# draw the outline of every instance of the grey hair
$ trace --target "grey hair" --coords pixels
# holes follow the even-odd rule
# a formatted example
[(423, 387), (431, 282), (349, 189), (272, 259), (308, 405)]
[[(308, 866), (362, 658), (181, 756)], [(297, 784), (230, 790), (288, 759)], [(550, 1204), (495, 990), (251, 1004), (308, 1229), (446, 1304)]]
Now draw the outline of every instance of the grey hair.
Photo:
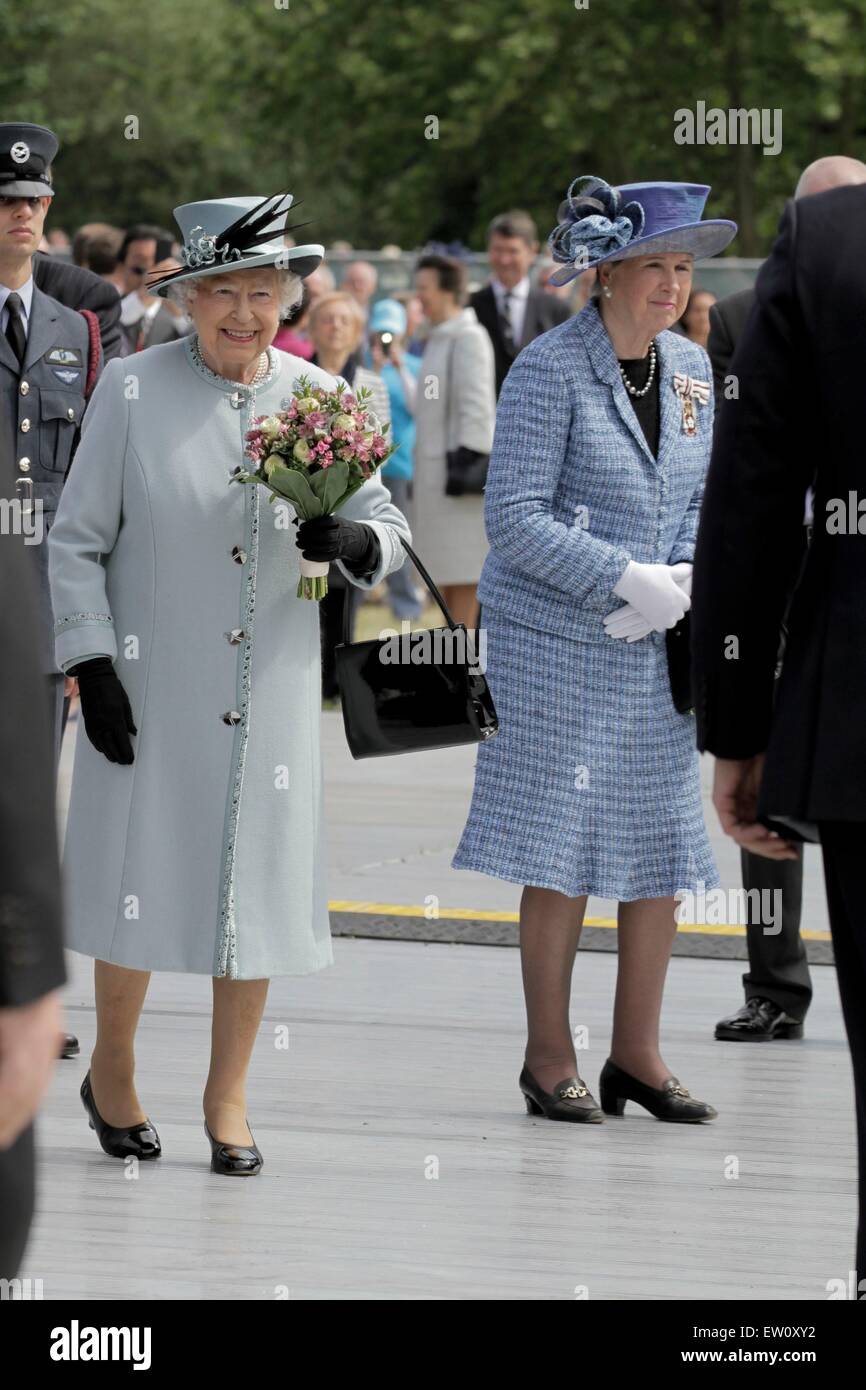
[[(303, 296), (303, 279), (287, 268), (272, 266), (278, 277), (278, 286), (280, 318), (284, 319), (301, 301)], [(189, 316), (192, 303), (198, 292), (199, 277), (193, 277), (168, 285), (167, 296), (182, 307), (184, 312)], [(212, 282), (221, 279), (220, 274), (206, 277)], [(268, 267), (251, 267), (251, 269), (265, 269)], [(227, 269), (226, 274), (234, 273)]]

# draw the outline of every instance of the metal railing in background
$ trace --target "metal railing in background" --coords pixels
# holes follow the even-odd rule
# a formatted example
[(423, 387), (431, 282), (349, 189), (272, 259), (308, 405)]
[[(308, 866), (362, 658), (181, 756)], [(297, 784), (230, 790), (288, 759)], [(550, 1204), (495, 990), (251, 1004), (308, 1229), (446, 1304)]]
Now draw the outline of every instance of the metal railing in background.
[[(349, 265), (356, 260), (368, 261), (375, 266), (379, 278), (375, 300), (412, 288), (415, 262), (423, 252), (402, 252), (398, 255), (384, 254), (380, 251), (353, 250), (352, 252), (326, 252), (326, 263), (332, 271), (339, 286)], [(762, 260), (722, 257), (696, 263), (694, 285), (711, 291), (719, 298), (752, 286)], [(485, 283), (489, 275), (488, 257), (482, 253), (473, 253), (464, 257), (469, 268), (470, 287), (473, 291)], [(540, 258), (529, 275), (533, 282), (538, 269), (547, 262)]]

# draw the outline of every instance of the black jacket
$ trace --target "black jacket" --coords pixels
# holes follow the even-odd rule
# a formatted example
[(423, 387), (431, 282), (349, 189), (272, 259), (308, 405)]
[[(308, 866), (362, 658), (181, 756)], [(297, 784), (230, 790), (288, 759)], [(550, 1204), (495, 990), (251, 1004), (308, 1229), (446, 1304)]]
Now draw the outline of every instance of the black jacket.
[[(834, 534), (828, 524), (833, 503), (865, 496), (863, 380), (866, 375), (866, 187), (844, 187), (787, 205), (776, 242), (757, 279), (754, 304), (729, 369), (738, 382), (738, 398), (725, 401), (706, 485), (693, 574), (692, 631), (698, 746), (721, 757), (740, 758), (768, 752), (758, 814), (815, 822), (832, 819), (866, 821), (866, 509), (851, 533)], [(804, 496), (811, 483), (815, 488), (813, 537), (803, 564)], [(787, 646), (774, 709), (774, 678), (781, 623), (790, 598)]]
[(733, 354), (741, 336), (754, 300), (754, 288), (750, 288), (734, 293), (712, 305), (709, 312), (710, 326), (708, 349), (713, 368), (717, 419), (720, 414), (719, 408), (725, 397), (725, 382), (728, 375)]
[(99, 320), (104, 362), (126, 354), (122, 338), (120, 324), (121, 302), (116, 287), (88, 269), (43, 253), (36, 253), (33, 258), (33, 275), (37, 287), (62, 304), (75, 310), (88, 309), (96, 313)]
[(528, 294), (521, 341), (513, 355), (509, 354), (503, 341), (495, 295), (492, 286), (488, 284), (471, 296), (469, 302), (479, 321), (487, 330), (494, 349), (497, 399), (506, 375), (518, 352), (537, 337), (571, 317), (571, 311), (567, 303), (560, 298), (547, 292), (531, 288)]

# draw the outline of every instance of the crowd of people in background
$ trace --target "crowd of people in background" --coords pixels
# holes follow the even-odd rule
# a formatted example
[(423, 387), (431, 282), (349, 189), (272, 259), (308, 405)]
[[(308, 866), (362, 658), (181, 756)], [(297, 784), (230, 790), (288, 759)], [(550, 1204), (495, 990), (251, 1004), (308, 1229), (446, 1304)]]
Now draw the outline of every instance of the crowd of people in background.
[[(594, 268), (564, 287), (550, 283), (555, 262), (541, 252), (536, 225), (527, 211), (512, 210), (494, 217), (487, 230), (486, 248), (489, 276), (485, 282), (474, 280), (467, 260), (435, 249), (419, 254), (411, 287), (381, 296), (378, 269), (369, 259), (349, 259), (353, 249), (346, 241), (332, 243), (331, 257), (303, 281), (303, 299), (283, 323), (273, 345), (370, 391), (373, 409), (390, 427), (397, 449), (383, 467), (383, 477), (395, 501), (410, 519), (419, 555), (426, 557), (455, 620), (474, 627), (478, 616), (476, 588), (487, 549), (481, 496), (448, 497), (440, 486), (447, 452), (457, 444), (490, 452), (498, 396), (512, 361), (530, 341), (579, 311), (598, 291)], [(82, 226), (71, 236), (54, 226), (43, 239), (42, 252), (95, 273), (115, 289), (120, 299), (120, 341), (117, 355), (128, 355), (189, 334), (193, 328), (181, 305), (147, 291), (148, 274), (179, 267), (180, 244), (168, 229), (142, 221), (124, 229), (97, 221)], [(324, 699), (338, 699), (333, 651), (341, 638), (343, 604), (349, 602), (352, 633), (361, 594), (332, 566), (328, 597), (322, 605)], [(419, 620), (425, 604), (409, 560), (376, 597), (385, 597), (397, 620)], [(677, 330), (706, 348), (713, 292), (696, 285)], [(386, 246), (379, 254), (390, 259), (403, 254), (397, 246)], [(418, 387), (432, 377), (439, 383), (434, 393)]]

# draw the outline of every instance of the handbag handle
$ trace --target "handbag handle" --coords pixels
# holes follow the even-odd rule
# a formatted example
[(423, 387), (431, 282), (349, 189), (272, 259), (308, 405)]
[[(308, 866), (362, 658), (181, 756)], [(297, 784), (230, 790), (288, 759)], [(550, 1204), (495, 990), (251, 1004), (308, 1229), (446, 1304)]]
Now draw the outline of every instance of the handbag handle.
[[(401, 540), (401, 544), (413, 562), (440, 609), (448, 626), (452, 631), (456, 631), (458, 627), (450, 613), (442, 595), (419, 558), (410, 545), (405, 540)], [(350, 605), (349, 580), (345, 588), (343, 603), (343, 643), (348, 646), (350, 642), (350, 624), (349, 619)]]

